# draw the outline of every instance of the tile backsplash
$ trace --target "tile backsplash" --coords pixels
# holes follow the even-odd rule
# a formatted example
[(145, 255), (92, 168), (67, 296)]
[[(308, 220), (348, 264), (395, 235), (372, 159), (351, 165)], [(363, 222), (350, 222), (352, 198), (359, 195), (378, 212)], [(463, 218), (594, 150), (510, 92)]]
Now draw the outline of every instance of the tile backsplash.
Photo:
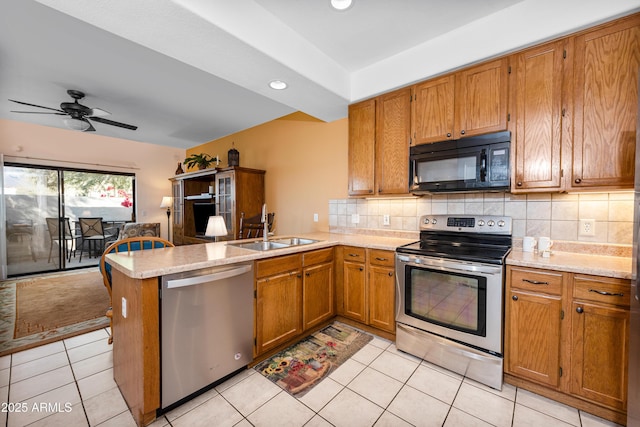
[[(526, 235), (537, 236), (549, 236), (554, 240), (631, 245), (633, 230), (633, 191), (626, 192), (561, 194), (551, 193), (541, 193), (522, 195), (516, 195), (508, 193), (487, 193), (447, 194), (417, 197), (378, 199), (337, 199), (329, 201), (329, 224), (331, 230), (360, 229), (356, 231), (372, 230), (397, 231), (418, 231), (418, 220), (421, 215), (437, 214), (460, 215), (491, 215), (510, 216), (513, 220), (513, 238), (521, 238)], [(579, 236), (579, 219), (595, 219), (595, 236)], [(389, 215), (389, 225), (384, 225), (384, 216)]]

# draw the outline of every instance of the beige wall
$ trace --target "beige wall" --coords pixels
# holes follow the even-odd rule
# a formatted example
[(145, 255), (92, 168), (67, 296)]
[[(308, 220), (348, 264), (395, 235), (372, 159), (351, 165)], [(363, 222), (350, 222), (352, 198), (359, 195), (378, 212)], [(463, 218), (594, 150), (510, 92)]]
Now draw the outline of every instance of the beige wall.
[(173, 176), (178, 163), (184, 159), (184, 150), (81, 132), (42, 126), (7, 120), (0, 120), (0, 152), (4, 154), (6, 162), (15, 162), (39, 165), (53, 165), (105, 171), (128, 172), (136, 173), (136, 198), (137, 222), (160, 222), (162, 238), (167, 236), (167, 219), (165, 210), (159, 208), (162, 196), (171, 194), (171, 186), (168, 178)]
[[(329, 230), (329, 200), (347, 196), (347, 167), (348, 123), (347, 118), (328, 123), (323, 122), (301, 113), (296, 113), (187, 150), (187, 154), (204, 152), (212, 156), (219, 155), (222, 161), (221, 166), (227, 166), (227, 153), (233, 144), (240, 154), (240, 166), (266, 170), (266, 200), (269, 211), (276, 213), (276, 233), (281, 235)], [(313, 222), (313, 213), (318, 213), (319, 221)]]

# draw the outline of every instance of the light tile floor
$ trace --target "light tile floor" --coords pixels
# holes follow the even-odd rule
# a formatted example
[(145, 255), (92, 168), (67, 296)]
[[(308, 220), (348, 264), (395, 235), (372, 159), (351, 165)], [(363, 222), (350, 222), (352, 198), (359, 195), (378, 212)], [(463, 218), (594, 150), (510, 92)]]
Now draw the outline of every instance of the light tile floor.
[[(153, 423), (153, 427), (212, 426), (383, 426), (576, 426), (591, 427), (616, 425), (589, 414), (509, 385), (500, 392), (398, 351), (393, 343), (374, 336), (371, 342), (305, 395), (297, 400), (250, 368), (222, 384), (164, 415)], [(136, 426), (113, 379), (112, 360), (112, 347), (107, 344), (107, 333), (104, 329), (0, 358), (0, 424), (8, 426)]]

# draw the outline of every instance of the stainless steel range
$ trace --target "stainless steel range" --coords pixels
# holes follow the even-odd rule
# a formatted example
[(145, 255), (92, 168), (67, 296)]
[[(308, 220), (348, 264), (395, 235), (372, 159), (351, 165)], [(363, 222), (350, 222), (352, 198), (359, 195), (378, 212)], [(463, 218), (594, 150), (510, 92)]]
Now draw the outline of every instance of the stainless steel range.
[(510, 217), (427, 215), (420, 218), (420, 241), (396, 248), (396, 294), (397, 298), (396, 321), (396, 344), (399, 349), (466, 376), (496, 389), (501, 389), (503, 373), (504, 275), (505, 259), (511, 249), (512, 222)]

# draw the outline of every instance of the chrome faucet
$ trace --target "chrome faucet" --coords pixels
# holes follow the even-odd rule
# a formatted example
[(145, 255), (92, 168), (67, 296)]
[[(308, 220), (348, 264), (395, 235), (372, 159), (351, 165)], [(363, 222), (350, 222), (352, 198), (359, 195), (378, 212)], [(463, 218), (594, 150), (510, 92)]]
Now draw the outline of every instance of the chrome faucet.
[(264, 229), (263, 232), (263, 240), (264, 242), (268, 242), (268, 219), (267, 206), (265, 202), (262, 207), (262, 212), (261, 221), (263, 224)]

